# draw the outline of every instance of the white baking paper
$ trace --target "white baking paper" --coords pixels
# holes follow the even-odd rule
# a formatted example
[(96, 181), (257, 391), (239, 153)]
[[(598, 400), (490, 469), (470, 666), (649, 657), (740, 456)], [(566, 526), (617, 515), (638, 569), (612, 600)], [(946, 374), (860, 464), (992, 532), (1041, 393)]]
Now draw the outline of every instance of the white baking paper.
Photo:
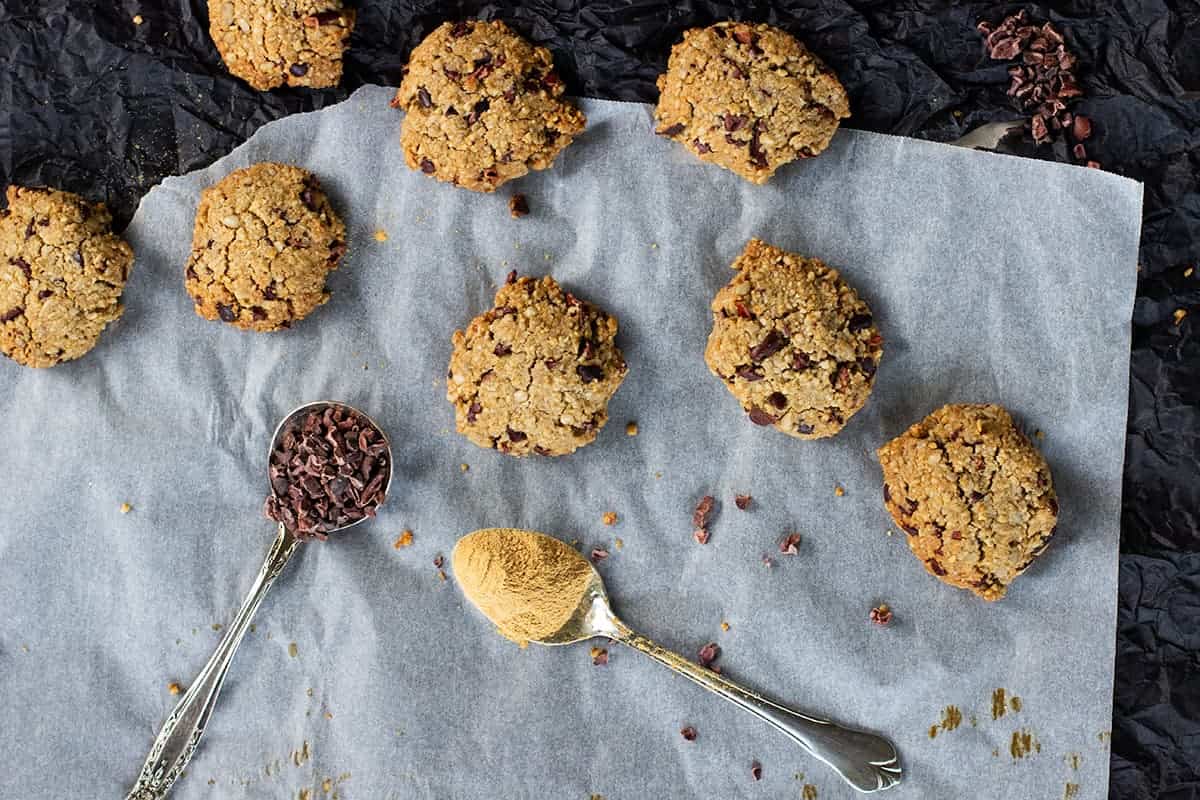
[[(612, 644), (608, 666), (593, 666), (588, 646), (520, 649), (498, 636), (432, 563), (464, 533), (483, 526), (527, 526), (612, 553), (600, 565), (619, 613), (635, 628), (689, 655), (716, 640), (724, 672), (786, 703), (894, 737), (909, 777), (891, 798), (1105, 798), (1107, 781), (1120, 495), (1141, 186), (1099, 171), (845, 130), (822, 157), (788, 166), (767, 186), (753, 186), (654, 135), (650, 107), (584, 100), (589, 126), (552, 169), (521, 180), (533, 214), (510, 219), (507, 187), (489, 197), (438, 183), (404, 167), (389, 88), (365, 87), (339, 106), (273, 123), (206, 170), (167, 180), (145, 198), (127, 235), (137, 254), (123, 317), (84, 360), (39, 372), (0, 362), (0, 476), (0, 797), (13, 798), (124, 797), (174, 699), (167, 684), (186, 684), (205, 661), (255, 574), (275, 529), (261, 514), (269, 433), (289, 408), (318, 398), (349, 401), (382, 421), (396, 449), (395, 487), (377, 521), (324, 544), (306, 546), (270, 595), (236, 659), (205, 740), (173, 796), (180, 798), (661, 798), (853, 797), (834, 774), (773, 729), (637, 654)], [(1015, 413), (1048, 457), (1062, 504), (1055, 543), (999, 604), (989, 604), (928, 577), (884, 512), (875, 448), (941, 403), (999, 401)], [(835, 439), (808, 443), (751, 424), (703, 361), (712, 297), (750, 236), (835, 264), (872, 305), (887, 348), (870, 403)], [(477, 448), (457, 434), (443, 387), (452, 331), (486, 308), (508, 270), (547, 274), (618, 316), (630, 371), (597, 442), (566, 458), (520, 460)], [(331, 281), (333, 300), (289, 332), (259, 336), (196, 317), (182, 285), (199, 191), (232, 170), (264, 159), (297, 163), (317, 173), (350, 229), (349, 256)], [(720, 501), (707, 547), (692, 540), (692, 507), (707, 492)], [(993, 720), (993, 691), (1019, 695), (1021, 707)], [(880, 601), (895, 609), (891, 627), (872, 626), (867, 613)], [(780, 555), (777, 542), (792, 530), (804, 535), (798, 556)], [(963, 718), (933, 732), (951, 704)], [(748, 512), (734, 508), (736, 493), (754, 495)], [(410, 548), (392, 547), (404, 529), (414, 532)]]

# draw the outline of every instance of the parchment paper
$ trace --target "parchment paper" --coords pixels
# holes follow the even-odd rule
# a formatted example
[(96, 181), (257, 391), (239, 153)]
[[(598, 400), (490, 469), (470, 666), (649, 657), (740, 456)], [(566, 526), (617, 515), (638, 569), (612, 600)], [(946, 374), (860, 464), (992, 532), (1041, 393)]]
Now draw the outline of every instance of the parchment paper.
[[(838, 777), (768, 726), (615, 644), (607, 667), (593, 666), (588, 647), (518, 649), (494, 632), (432, 564), (461, 534), (482, 526), (527, 526), (612, 552), (600, 565), (619, 613), (636, 628), (688, 654), (714, 639), (725, 672), (783, 701), (894, 737), (909, 777), (891, 798), (1025, 797), (1106, 796), (1119, 499), (1141, 190), (1137, 184), (1102, 172), (844, 130), (824, 156), (786, 168), (770, 185), (756, 188), (652, 135), (649, 107), (584, 100), (590, 126), (553, 169), (521, 181), (534, 213), (511, 220), (504, 192), (486, 197), (439, 184), (404, 168), (388, 89), (368, 86), (337, 107), (272, 123), (212, 168), (165, 182), (146, 197), (127, 234), (137, 254), (124, 317), (85, 360), (39, 373), (0, 363), (5, 444), (0, 450), (0, 675), (0, 795), (7, 797), (123, 797), (173, 701), (168, 683), (186, 684), (204, 662), (257, 570), (274, 529), (261, 515), (268, 436), (279, 417), (303, 401), (334, 397), (360, 406), (388, 428), (398, 461), (393, 493), (377, 521), (328, 544), (307, 546), (273, 591), (237, 657), (206, 737), (174, 797), (300, 798), (302, 790), (344, 798), (541, 797), (853, 797)], [(874, 449), (940, 404), (955, 401), (1000, 401), (1036, 430), (1059, 491), (1063, 517), (1054, 544), (998, 605), (945, 586), (926, 574), (884, 512)], [(836, 439), (804, 443), (751, 424), (702, 361), (712, 297), (747, 238), (754, 236), (834, 263), (873, 305), (887, 347), (872, 400)], [(489, 306), (495, 286), (511, 268), (555, 278), (618, 316), (630, 372), (598, 441), (568, 458), (519, 460), (477, 448), (456, 434), (443, 387), (452, 331)], [(195, 317), (181, 283), (199, 190), (238, 167), (269, 158), (314, 169), (350, 228), (350, 250), (328, 305), (288, 333), (255, 336)], [(705, 492), (721, 501), (707, 547), (692, 541), (690, 511)], [(1021, 697), (1021, 708), (992, 719), (996, 688)], [(897, 616), (888, 629), (869, 624), (867, 612), (885, 601)], [(799, 556), (779, 555), (778, 540), (793, 529), (804, 536)], [(1014, 758), (1013, 733), (1028, 732), (1031, 753)], [(952, 704), (963, 719), (931, 733)], [(735, 509), (734, 493), (754, 495), (750, 511)], [(404, 528), (415, 533), (411, 548), (392, 547)]]

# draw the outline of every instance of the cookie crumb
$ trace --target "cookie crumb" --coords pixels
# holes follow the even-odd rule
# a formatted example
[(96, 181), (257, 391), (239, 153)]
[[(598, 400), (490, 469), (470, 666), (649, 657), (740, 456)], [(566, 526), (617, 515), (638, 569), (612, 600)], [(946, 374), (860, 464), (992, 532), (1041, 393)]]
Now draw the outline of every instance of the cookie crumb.
[(762, 774), (762, 766), (757, 760), (751, 761), (751, 775), (754, 781), (760, 781)]
[(294, 658), (298, 656), (298, 647), (296, 642), (290, 642), (288, 646), (288, 653), (290, 657)]
[(608, 663), (609, 657), (607, 649), (594, 646), (591, 649), (590, 653), (592, 660), (594, 666), (603, 666)]
[(845, 491), (843, 487), (837, 484), (834, 491), (836, 497), (841, 497), (845, 495)]
[(323, 715), (326, 720), (330, 720), (333, 718), (333, 714), (331, 712), (327, 711)]
[(1039, 441), (1045, 440), (1045, 433), (1040, 429), (1036, 429), (1034, 433), (1035, 438)]
[(460, 471), (464, 473), (469, 471), (470, 467), (469, 464), (465, 463), (461, 463), (460, 466)]
[(637, 422), (633, 421), (629, 421), (625, 427), (625, 431), (627, 435), (633, 437), (638, 435), (639, 430)]
[(693, 531), (693, 537), (698, 544), (704, 545), (708, 543), (711, 534), (705, 529), (699, 528)]
[(144, 21), (143, 17), (139, 14), (137, 14), (132, 17), (132, 21), (134, 25), (140, 26)]
[(699, 649), (698, 654), (698, 662), (702, 666), (711, 668), (716, 659), (720, 656), (721, 650), (719, 645), (714, 642), (708, 642)]
[(590, 556), (591, 560), (596, 563), (605, 559), (609, 556), (608, 550), (598, 547), (592, 549)]
[(127, 501), (121, 504), (119, 509), (121, 514), (129, 514), (132, 510), (132, 506)]
[(325, 778), (322, 782), (321, 787), (323, 792), (327, 794), (332, 790), (333, 782), (331, 778)]
[(752, 496), (748, 494), (735, 496), (735, 504), (738, 509), (744, 511), (748, 509), (752, 501)]
[(779, 549), (781, 553), (789, 555), (794, 555), (798, 554), (798, 549), (802, 539), (801, 534), (793, 532), (789, 534), (780, 542)]
[(609, 511), (603, 514), (602, 519), (603, 524), (607, 526), (613, 526), (618, 520), (617, 512)]
[(893, 620), (893, 612), (887, 604), (883, 603), (871, 609), (869, 616), (870, 621), (875, 624), (881, 626), (886, 626)]
[(447, 576), (444, 570), (440, 569), (438, 571), (439, 580), (443, 582), (447, 581)]
[(623, 549), (624, 545), (623, 539), (617, 537), (614, 541), (614, 545), (615, 549), (619, 550)]
[(1185, 278), (1193, 276), (1194, 271), (1194, 267), (1189, 267), (1184, 270), (1183, 275)]
[(526, 195), (520, 193), (516, 193), (511, 196), (509, 200), (509, 207), (510, 213), (513, 218), (520, 218), (526, 216), (530, 213), (530, 207)]
[(183, 690), (180, 684), (176, 682), (170, 682), (167, 688), (168, 692), (172, 695), (178, 695)]
[(1182, 322), (1188, 313), (1186, 309), (1180, 308), (1173, 312), (1174, 326), (1180, 326)]
[(681, 727), (680, 733), (683, 738), (688, 741), (693, 741), (697, 738), (697, 733), (694, 727), (690, 726)]
[(221, 623), (213, 623), (210, 628), (214, 631), (218, 631), (222, 630), (222, 626), (223, 627)]
[(407, 547), (411, 545), (413, 541), (413, 532), (406, 528), (396, 540), (393, 545), (395, 549), (399, 549)]
[(373, 238), (378, 242), (384, 242), (388, 241), (388, 234), (385, 230), (381, 228), (374, 231)]
[(731, 626), (727, 621), (723, 621), (720, 623), (720, 627), (723, 632), (729, 631)]

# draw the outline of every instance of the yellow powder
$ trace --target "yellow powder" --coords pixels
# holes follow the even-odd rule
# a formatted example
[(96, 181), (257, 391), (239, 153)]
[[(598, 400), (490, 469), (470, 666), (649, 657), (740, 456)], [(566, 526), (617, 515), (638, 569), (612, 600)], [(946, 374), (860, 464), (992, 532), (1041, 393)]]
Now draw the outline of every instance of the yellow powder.
[(544, 638), (557, 631), (567, 622), (586, 593), (593, 576), (592, 568), (585, 558), (563, 542), (540, 533), (517, 529), (494, 528), (475, 531), (459, 540), (452, 554), (453, 571), (465, 595), (499, 630), (502, 635), (520, 644)]

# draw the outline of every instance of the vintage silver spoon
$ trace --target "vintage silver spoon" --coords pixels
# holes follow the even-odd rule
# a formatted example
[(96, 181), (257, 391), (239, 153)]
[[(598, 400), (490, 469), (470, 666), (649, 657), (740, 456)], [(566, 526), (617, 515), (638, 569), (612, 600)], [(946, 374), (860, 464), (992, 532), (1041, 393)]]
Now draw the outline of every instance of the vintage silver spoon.
[[(831, 767), (854, 788), (865, 793), (885, 790), (901, 782), (903, 775), (897, 751), (890, 741), (878, 735), (843, 727), (828, 720), (787, 708), (741, 686), (712, 670), (664, 648), (632, 630), (614, 614), (601, 578), (592, 565), (572, 549), (560, 544), (590, 569), (590, 577), (579, 602), (568, 620), (556, 631), (533, 641), (547, 645), (564, 645), (602, 637), (630, 646), (762, 719), (790, 737), (814, 756)], [(470, 535), (487, 534), (504, 535), (509, 532), (539, 536), (554, 542), (559, 540), (535, 532), (510, 529), (485, 529)]]
[[(125, 800), (160, 800), (165, 797), (194, 754), (214, 707), (230, 663), (250, 624), (252, 618), (267, 592), (288, 563), (301, 541), (280, 523), (276, 537), (249, 592), (233, 620), (226, 629), (215, 651), (167, 718), (154, 743), (135, 785)], [(268, 463), (285, 431), (301, 417), (312, 411), (332, 407), (345, 409), (359, 416), (379, 433), (385, 443), (389, 441), (378, 424), (367, 415), (347, 405), (327, 400), (303, 405), (289, 413), (275, 430), (268, 453)], [(392, 454), (389, 443), (386, 451), (387, 473), (381, 492), (385, 498), (392, 478)], [(340, 533), (370, 518), (365, 517), (326, 533)]]

